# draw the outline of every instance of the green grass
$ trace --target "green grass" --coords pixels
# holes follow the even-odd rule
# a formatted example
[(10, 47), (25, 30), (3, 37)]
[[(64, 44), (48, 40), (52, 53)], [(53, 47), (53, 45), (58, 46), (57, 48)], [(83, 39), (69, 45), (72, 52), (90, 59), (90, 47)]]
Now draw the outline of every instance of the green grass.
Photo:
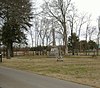
[(7, 59), (9, 60), (5, 59), (4, 58), (3, 63), (0, 64), (0, 65), (9, 67), (22, 70), (33, 72), (33, 73), (45, 75), (58, 78), (65, 80), (71, 81), (79, 83), (88, 85), (93, 86), (97, 88), (100, 88), (100, 61), (99, 57), (95, 59), (93, 58), (84, 57), (78, 58), (74, 57), (76, 58), (70, 57), (69, 59), (68, 57), (63, 59), (65, 60), (62, 62), (57, 62), (55, 58), (46, 58), (46, 56), (25, 56), (21, 57), (16, 57), (12, 59)]

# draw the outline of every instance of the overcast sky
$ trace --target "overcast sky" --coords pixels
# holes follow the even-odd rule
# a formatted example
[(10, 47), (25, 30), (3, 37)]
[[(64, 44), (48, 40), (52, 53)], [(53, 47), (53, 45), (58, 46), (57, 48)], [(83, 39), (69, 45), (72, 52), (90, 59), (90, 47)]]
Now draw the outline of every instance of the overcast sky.
[(75, 4), (80, 11), (86, 12), (90, 14), (93, 14), (91, 15), (95, 18), (93, 19), (97, 19), (100, 14), (100, 0), (71, 0), (75, 2)]
[[(74, 1), (76, 8), (77, 8), (79, 12), (84, 13), (91, 14), (93, 19), (92, 18), (93, 23), (93, 26), (98, 26), (98, 21), (97, 20), (100, 15), (100, 0), (72, 0), (73, 3)], [(34, 0), (38, 2), (36, 4), (38, 5), (36, 6), (40, 6), (43, 2), (43, 0)], [(94, 36), (94, 38), (95, 38), (95, 37)]]
[[(78, 10), (78, 11), (90, 14), (92, 14), (92, 15), (94, 19), (94, 20), (98, 20), (97, 19), (100, 14), (100, 0), (72, 0), (72, 2), (75, 2), (76, 7)], [(37, 4), (41, 5), (39, 4), (41, 4), (43, 0), (37, 0)]]

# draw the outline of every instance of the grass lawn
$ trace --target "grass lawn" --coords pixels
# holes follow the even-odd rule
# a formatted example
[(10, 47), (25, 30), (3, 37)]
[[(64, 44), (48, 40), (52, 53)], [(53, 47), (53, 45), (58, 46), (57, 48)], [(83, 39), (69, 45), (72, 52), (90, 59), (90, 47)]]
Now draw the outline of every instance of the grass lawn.
[(32, 72), (38, 74), (46, 75), (48, 76), (55, 77), (61, 79), (75, 82), (88, 85), (93, 86), (96, 88), (100, 88), (100, 61), (99, 57), (97, 58), (81, 57), (82, 58), (77, 57), (73, 58), (75, 57), (64, 58), (64, 61), (62, 62), (57, 62), (55, 58), (49, 58), (37, 56), (38, 57), (34, 56), (24, 56), (22, 57), (17, 57), (10, 59), (3, 59), (3, 63), (0, 63), (1, 66), (5, 66), (18, 69)]

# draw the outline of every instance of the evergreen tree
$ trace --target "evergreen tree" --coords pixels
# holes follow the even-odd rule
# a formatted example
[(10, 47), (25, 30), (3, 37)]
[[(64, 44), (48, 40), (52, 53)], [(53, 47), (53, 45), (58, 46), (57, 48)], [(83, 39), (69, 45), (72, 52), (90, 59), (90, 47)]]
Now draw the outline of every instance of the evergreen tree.
[(78, 54), (79, 44), (79, 39), (77, 35), (75, 34), (77, 33), (73, 33), (71, 34), (73, 35), (69, 36), (68, 41), (68, 48), (72, 53), (72, 55), (74, 55), (76, 51)]
[[(4, 23), (2, 29), (3, 34), (2, 41), (3, 39), (3, 44), (6, 45), (7, 49), (7, 55), (9, 59), (11, 55), (12, 57), (13, 55), (13, 43), (20, 43), (24, 41), (23, 40), (26, 40), (26, 35), (25, 37), (24, 31), (27, 31), (30, 26), (31, 26), (30, 22), (32, 18), (32, 6), (30, 0), (9, 0), (11, 1), (7, 0), (0, 0), (0, 16), (4, 21)], [(25, 43), (26, 43), (25, 41), (23, 42)]]
[(88, 49), (91, 50), (96, 49), (97, 48), (97, 44), (93, 41), (91, 39), (88, 43)]

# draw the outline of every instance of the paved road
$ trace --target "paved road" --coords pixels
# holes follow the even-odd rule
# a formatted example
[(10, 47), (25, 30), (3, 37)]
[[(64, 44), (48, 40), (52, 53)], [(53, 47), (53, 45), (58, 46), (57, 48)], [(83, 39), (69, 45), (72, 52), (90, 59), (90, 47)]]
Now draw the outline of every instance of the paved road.
[(42, 76), (31, 73), (21, 71), (9, 68), (1, 67), (0, 68), (0, 88), (92, 88), (92, 87), (87, 86), (74, 83), (61, 80), (60, 80), (53, 78)]

